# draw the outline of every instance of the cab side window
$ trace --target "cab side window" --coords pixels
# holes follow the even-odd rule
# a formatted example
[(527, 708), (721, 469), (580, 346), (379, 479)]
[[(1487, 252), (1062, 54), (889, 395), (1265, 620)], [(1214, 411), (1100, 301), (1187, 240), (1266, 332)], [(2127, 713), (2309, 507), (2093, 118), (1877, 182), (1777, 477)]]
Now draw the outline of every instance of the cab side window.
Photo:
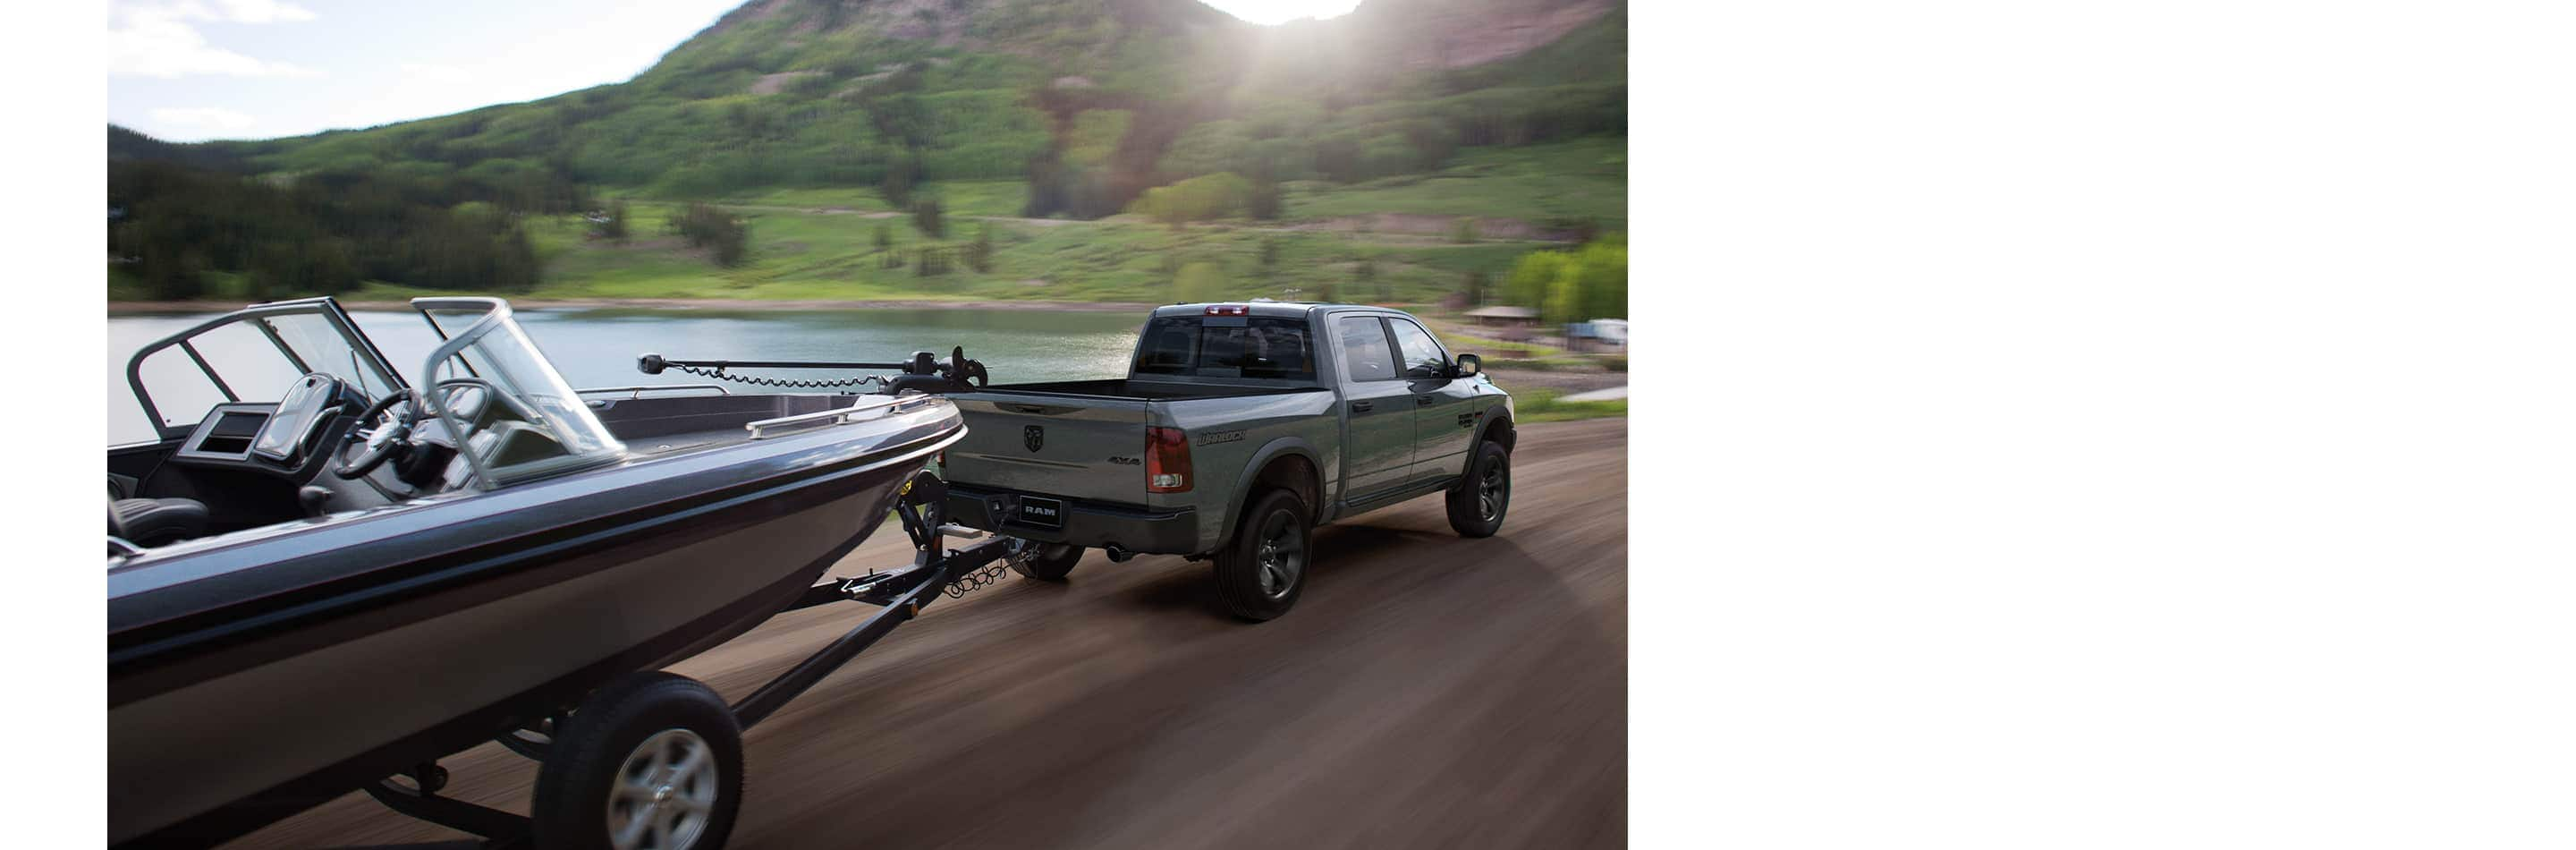
[(1346, 377), (1352, 381), (1374, 381), (1389, 380), (1399, 377), (1394, 355), (1381, 320), (1375, 316), (1346, 316), (1336, 319), (1334, 326), (1342, 354)]
[(1390, 318), (1387, 323), (1392, 330), (1402, 356), (1403, 375), (1415, 379), (1439, 378), (1446, 374), (1448, 363), (1445, 353), (1428, 333), (1409, 319)]

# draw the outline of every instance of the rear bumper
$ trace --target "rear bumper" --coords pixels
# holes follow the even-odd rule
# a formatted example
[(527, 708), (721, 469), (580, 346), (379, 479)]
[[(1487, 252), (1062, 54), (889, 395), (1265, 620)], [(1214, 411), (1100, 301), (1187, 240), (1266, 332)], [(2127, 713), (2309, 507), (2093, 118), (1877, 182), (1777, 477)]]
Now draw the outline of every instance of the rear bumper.
[[(1195, 554), (1199, 549), (1198, 518), (1193, 508), (1160, 510), (1131, 505), (1026, 493), (950, 483), (944, 509), (947, 519), (960, 525), (1029, 540), (1097, 547), (1113, 544), (1133, 552), (1153, 554)], [(1018, 523), (1010, 506), (1023, 494), (1060, 499), (1065, 507), (1061, 529)]]

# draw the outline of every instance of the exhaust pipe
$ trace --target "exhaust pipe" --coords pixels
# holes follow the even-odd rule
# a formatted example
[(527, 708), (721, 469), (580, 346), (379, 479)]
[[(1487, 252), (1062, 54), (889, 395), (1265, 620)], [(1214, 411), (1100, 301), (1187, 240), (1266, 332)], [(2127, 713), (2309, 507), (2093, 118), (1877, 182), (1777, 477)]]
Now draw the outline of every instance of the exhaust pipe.
[(1102, 549), (1112, 562), (1122, 563), (1130, 560), (1137, 554), (1115, 543), (1108, 543)]

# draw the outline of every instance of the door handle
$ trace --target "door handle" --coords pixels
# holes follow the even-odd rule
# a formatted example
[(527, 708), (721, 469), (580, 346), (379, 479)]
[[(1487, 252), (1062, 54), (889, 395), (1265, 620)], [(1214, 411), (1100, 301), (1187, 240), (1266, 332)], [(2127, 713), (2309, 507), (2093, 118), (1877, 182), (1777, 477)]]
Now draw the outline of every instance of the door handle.
[(1416, 397), (1418, 405), (1429, 405), (1435, 402), (1435, 396), (1431, 395), (1422, 395)]
[(1369, 401), (1354, 401), (1350, 403), (1350, 409), (1354, 412), (1370, 412), (1373, 408), (1373, 403)]

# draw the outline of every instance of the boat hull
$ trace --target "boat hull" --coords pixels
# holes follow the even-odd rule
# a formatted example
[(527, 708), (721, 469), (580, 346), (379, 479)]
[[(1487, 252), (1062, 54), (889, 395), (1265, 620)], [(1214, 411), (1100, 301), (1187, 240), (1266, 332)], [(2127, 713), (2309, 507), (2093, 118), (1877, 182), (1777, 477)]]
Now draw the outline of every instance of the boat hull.
[[(111, 591), (110, 840), (217, 841), (418, 763), (464, 748), (569, 705), (588, 689), (629, 671), (656, 668), (751, 628), (795, 599), (876, 527), (908, 478), (962, 428), (943, 401), (946, 417), (928, 416), (860, 442), (825, 432), (708, 453), (672, 468), (611, 470), (552, 485), (477, 497), (526, 503), (474, 507), (473, 516), (440, 517), (437, 510), (471, 508), (469, 500), (404, 512), (404, 523), (366, 530), (386, 557), (366, 559), (367, 541), (300, 541), (368, 563), (303, 585), (295, 534), (275, 535), (156, 564), (176, 573), (120, 597)], [(256, 570), (189, 567), (190, 556), (277, 560)], [(203, 585), (247, 572), (268, 580), (264, 594)], [(423, 541), (456, 533), (468, 521), (499, 539)], [(365, 522), (337, 524), (344, 536)]]

